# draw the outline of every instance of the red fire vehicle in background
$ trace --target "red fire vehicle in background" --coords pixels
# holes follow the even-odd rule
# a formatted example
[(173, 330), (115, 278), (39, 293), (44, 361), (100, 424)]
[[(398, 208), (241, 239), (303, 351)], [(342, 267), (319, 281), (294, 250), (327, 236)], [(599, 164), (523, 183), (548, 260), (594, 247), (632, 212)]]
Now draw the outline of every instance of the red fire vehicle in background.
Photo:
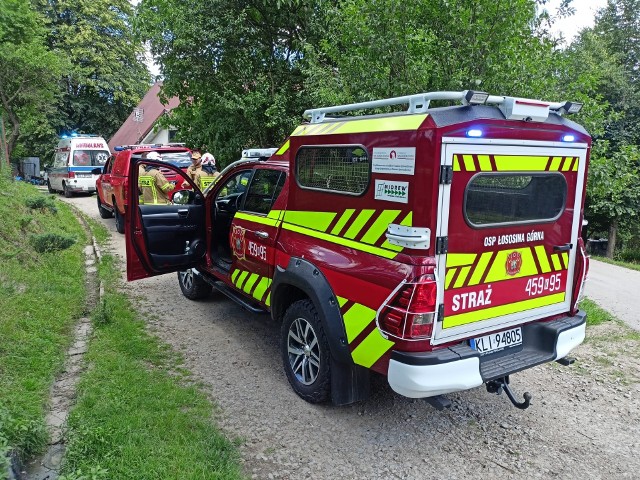
[[(186, 297), (197, 300), (216, 288), (252, 311), (268, 311), (281, 326), (281, 350), (285, 372), (294, 391), (307, 401), (344, 404), (367, 398), (370, 370), (386, 375), (391, 388), (403, 396), (428, 399), (438, 408), (448, 405), (442, 394), (485, 386), (490, 393), (505, 392), (516, 407), (527, 408), (531, 397), (518, 401), (508, 386), (510, 375), (546, 362), (572, 363), (569, 352), (584, 340), (586, 314), (577, 307), (589, 267), (580, 236), (591, 138), (583, 128), (565, 117), (582, 106), (571, 102), (553, 103), (466, 91), (431, 93), (306, 111), (309, 123), (301, 124), (269, 160), (242, 160), (226, 168), (217, 182), (203, 192), (191, 183), (192, 191), (174, 196), (174, 205), (139, 205), (135, 193), (137, 167), (131, 162), (127, 221), (127, 267), (129, 280), (178, 271), (179, 284)], [(409, 109), (384, 115), (334, 116), (356, 111), (404, 105)], [(449, 100), (462, 104), (430, 109), (430, 100)]]
[(178, 186), (177, 191), (181, 188), (181, 184), (175, 171), (165, 167), (170, 164), (185, 171), (191, 163), (191, 151), (181, 144), (156, 144), (152, 145), (135, 145), (114, 147), (115, 153), (108, 160), (103, 168), (94, 170), (100, 175), (96, 181), (97, 201), (98, 210), (102, 218), (108, 218), (115, 217), (116, 229), (119, 233), (125, 233), (125, 224), (124, 220), (128, 202), (127, 191), (130, 163), (141, 158), (143, 154), (153, 151), (161, 154), (163, 163), (158, 167), (168, 180)]

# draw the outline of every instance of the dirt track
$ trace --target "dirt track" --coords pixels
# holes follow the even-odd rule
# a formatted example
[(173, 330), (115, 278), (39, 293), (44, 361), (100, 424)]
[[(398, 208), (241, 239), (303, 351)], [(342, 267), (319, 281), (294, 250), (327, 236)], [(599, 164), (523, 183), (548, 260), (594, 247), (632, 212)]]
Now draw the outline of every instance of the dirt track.
[[(533, 404), (526, 412), (513, 408), (505, 396), (490, 395), (482, 388), (448, 396), (454, 402), (451, 410), (438, 412), (423, 401), (405, 399), (394, 393), (381, 376), (373, 379), (371, 398), (366, 402), (346, 407), (313, 406), (300, 399), (290, 389), (282, 368), (278, 346), (279, 329), (268, 316), (252, 315), (218, 293), (203, 302), (191, 302), (182, 296), (175, 275), (167, 275), (127, 284), (126, 289), (150, 317), (149, 328), (185, 356), (185, 364), (203, 384), (213, 400), (220, 406), (219, 423), (231, 435), (243, 439), (241, 449), (247, 474), (255, 478), (318, 479), (355, 479), (506, 478), (637, 478), (640, 465), (640, 350), (637, 340), (627, 339), (628, 329), (614, 323), (588, 329), (587, 342), (572, 353), (579, 362), (570, 368), (555, 364), (538, 367), (512, 377), (512, 386), (519, 396), (527, 389), (533, 396)], [(89, 215), (98, 219), (95, 196), (74, 198), (69, 201)], [(112, 233), (112, 251), (124, 258), (124, 238), (115, 232), (112, 220), (101, 220)], [(164, 315), (168, 312), (182, 311), (181, 315)]]

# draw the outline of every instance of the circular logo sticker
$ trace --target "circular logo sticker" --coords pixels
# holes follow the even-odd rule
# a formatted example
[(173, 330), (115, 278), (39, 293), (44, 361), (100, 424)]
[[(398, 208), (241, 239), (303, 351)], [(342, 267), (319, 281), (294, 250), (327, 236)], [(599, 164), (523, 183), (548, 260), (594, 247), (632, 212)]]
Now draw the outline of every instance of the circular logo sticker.
[(506, 262), (506, 272), (509, 276), (513, 276), (519, 273), (521, 269), (522, 263), (522, 257), (520, 252), (514, 251), (508, 255)]

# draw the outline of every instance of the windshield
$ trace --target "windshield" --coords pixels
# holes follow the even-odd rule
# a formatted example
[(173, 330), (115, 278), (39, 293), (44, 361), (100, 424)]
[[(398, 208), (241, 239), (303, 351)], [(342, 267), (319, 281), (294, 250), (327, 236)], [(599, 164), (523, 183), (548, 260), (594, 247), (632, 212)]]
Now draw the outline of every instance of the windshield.
[(180, 152), (161, 152), (162, 160), (180, 168), (185, 168), (191, 165), (191, 153), (188, 151), (184, 151)]
[(105, 150), (75, 150), (73, 153), (73, 166), (103, 166), (106, 162), (109, 156), (109, 152)]

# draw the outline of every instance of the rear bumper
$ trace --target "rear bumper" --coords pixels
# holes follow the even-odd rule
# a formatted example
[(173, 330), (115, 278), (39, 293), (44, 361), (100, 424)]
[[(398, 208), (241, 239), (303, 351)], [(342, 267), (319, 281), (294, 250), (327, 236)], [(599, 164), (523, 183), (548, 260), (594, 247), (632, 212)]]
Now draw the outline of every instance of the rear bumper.
[(420, 353), (392, 352), (388, 373), (388, 381), (392, 389), (401, 395), (412, 398), (422, 398), (474, 388), (490, 380), (512, 374), (534, 366), (563, 358), (574, 348), (584, 341), (586, 329), (586, 312), (580, 311), (576, 316), (559, 318), (549, 322), (538, 322), (522, 326), (523, 342), (521, 347), (483, 356), (466, 344), (460, 344), (432, 352)]

